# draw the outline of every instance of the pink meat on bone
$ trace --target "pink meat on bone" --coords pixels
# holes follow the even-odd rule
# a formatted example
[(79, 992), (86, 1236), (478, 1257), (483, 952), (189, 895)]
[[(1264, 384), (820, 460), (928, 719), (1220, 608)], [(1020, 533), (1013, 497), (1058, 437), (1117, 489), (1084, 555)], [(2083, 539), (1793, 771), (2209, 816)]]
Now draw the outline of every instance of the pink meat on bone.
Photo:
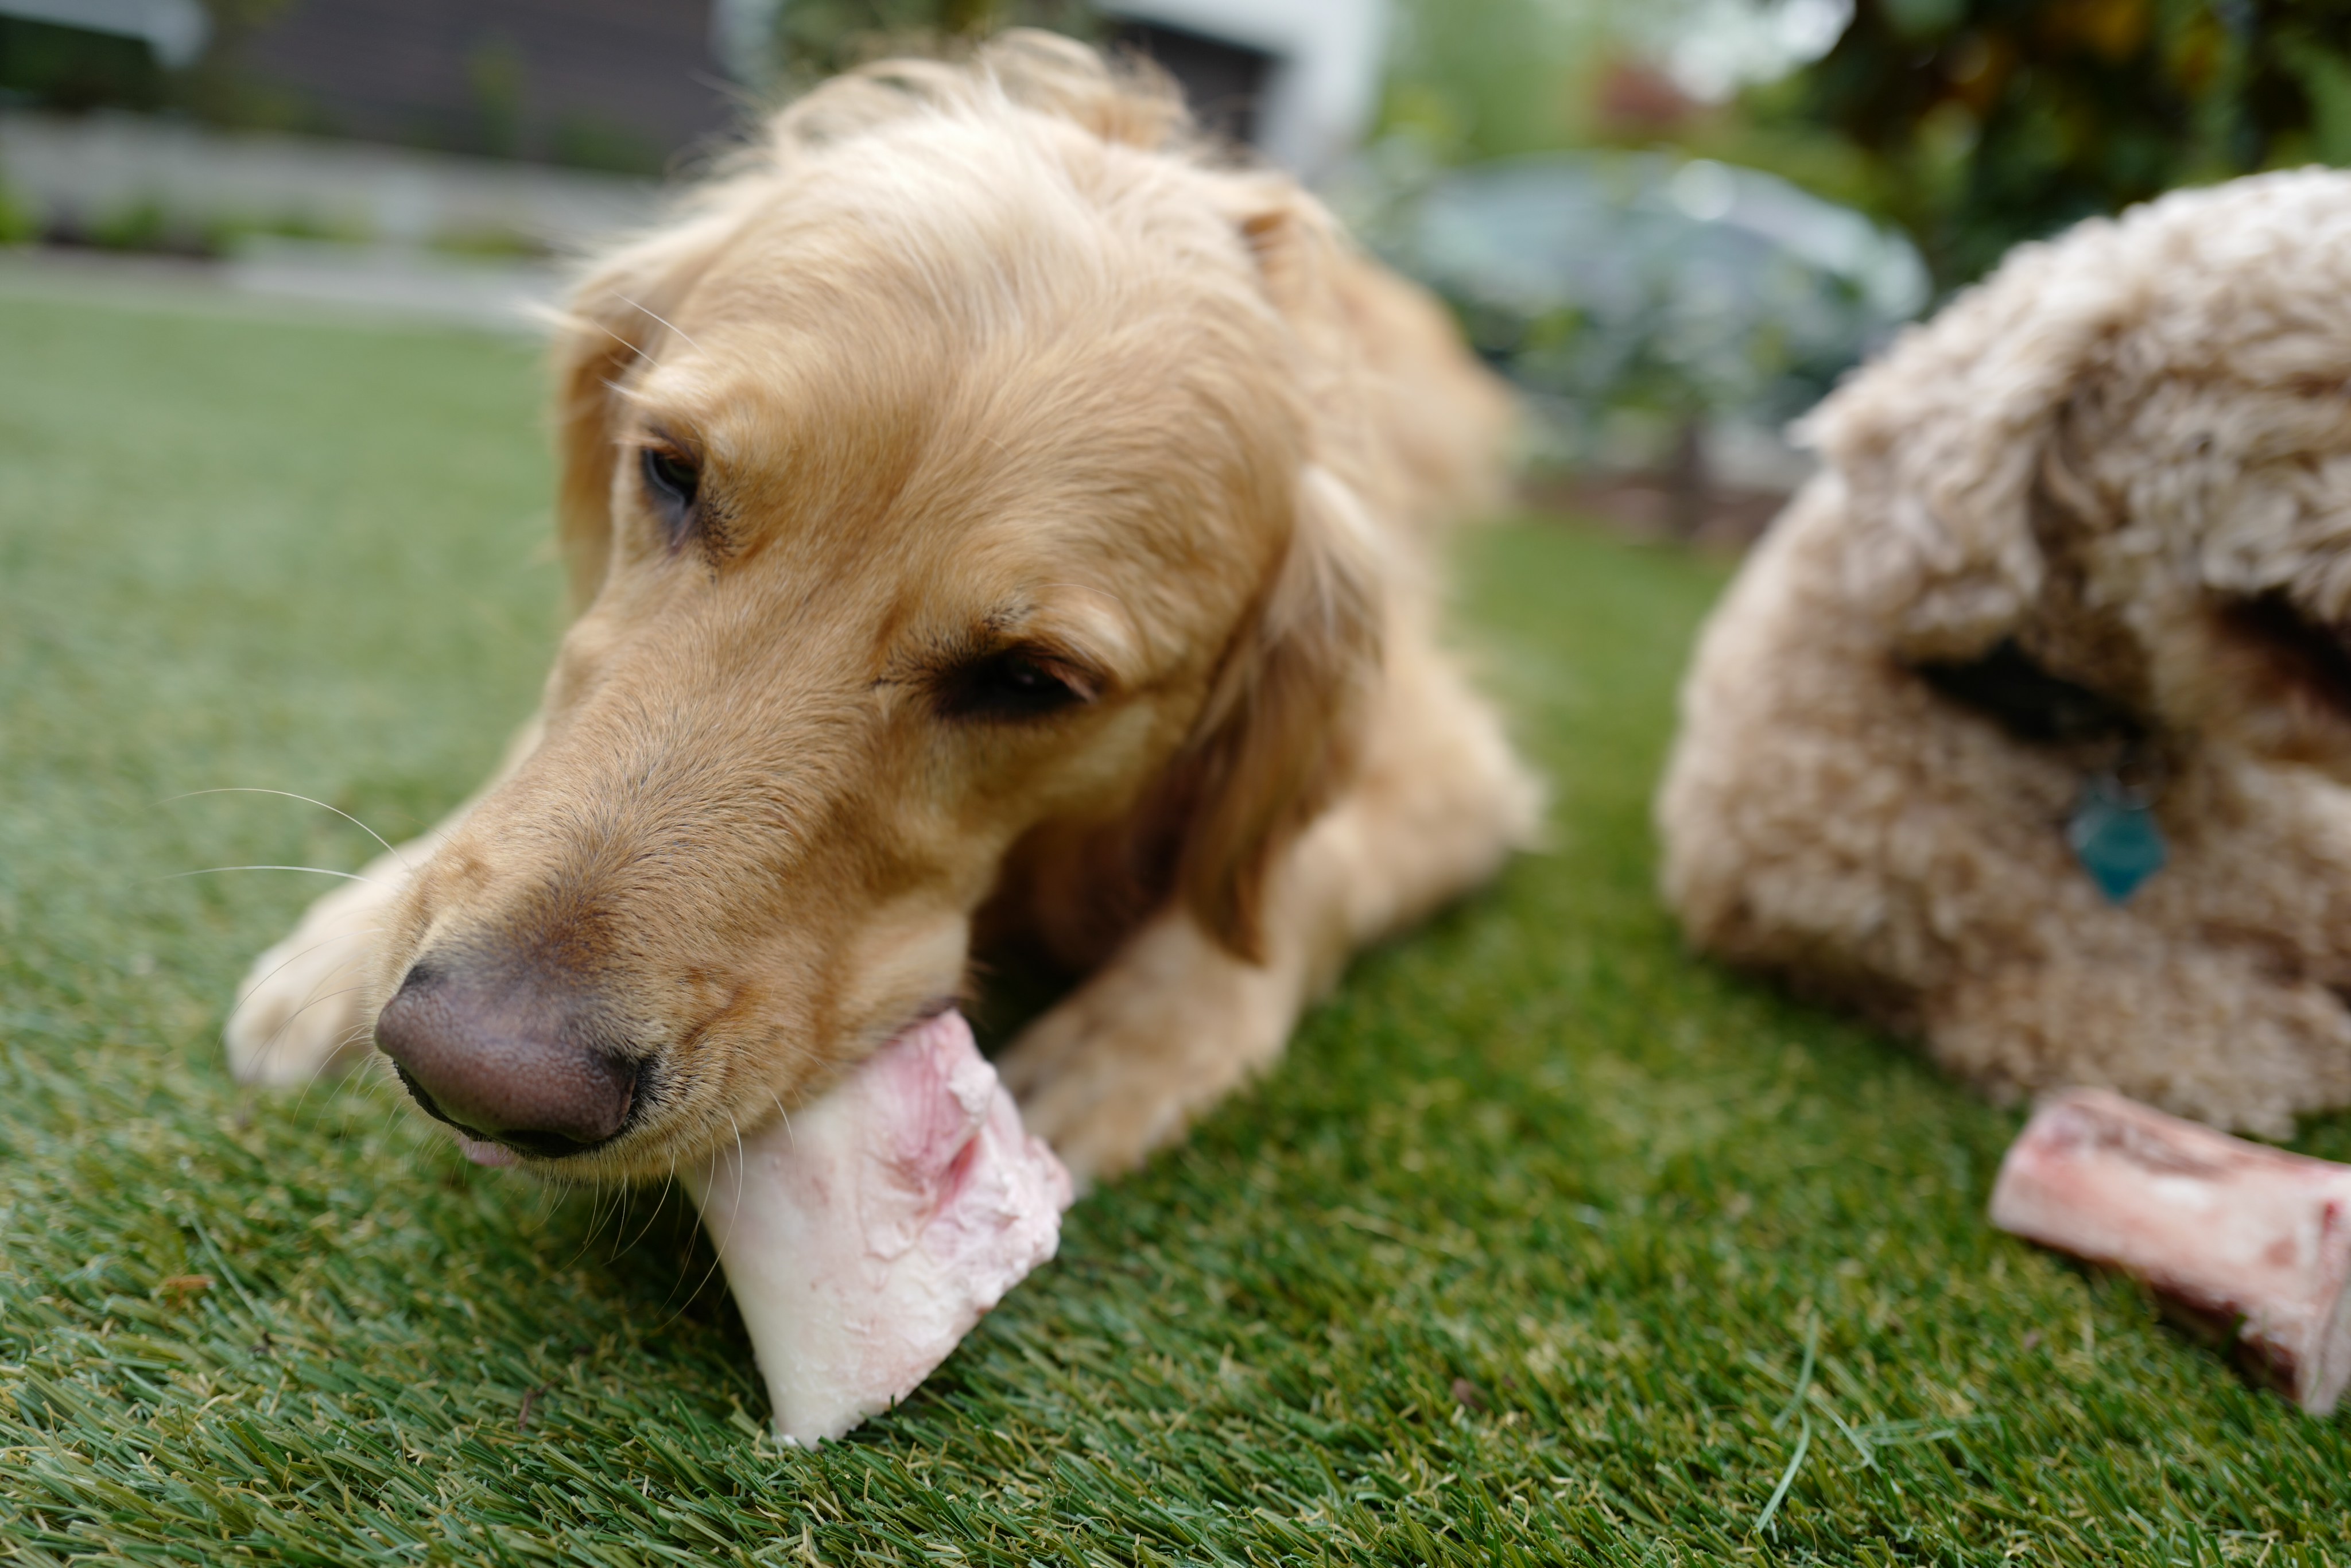
[(1005, 1293), (1056, 1250), (1061, 1217), (1072, 1199), (1071, 1177), (1043, 1142), (1024, 1133), (1015, 1106), (957, 1012), (946, 1011), (899, 1035), (816, 1102), (726, 1149), (687, 1180), (718, 1253), (769, 1392), (778, 1437), (799, 1447), (835, 1437), (909, 1395)]
[(1994, 1225), (2051, 1248), (2136, 1274), (2194, 1322), (2235, 1332), (2237, 1347), (2255, 1370), (2314, 1415), (2331, 1413), (2351, 1375), (2351, 1321), (2346, 1321), (2346, 1283), (2351, 1281), (2351, 1167), (2253, 1145), (2173, 1117), (2103, 1090), (2074, 1090), (2044, 1100), (2004, 1159), (1991, 1202)]

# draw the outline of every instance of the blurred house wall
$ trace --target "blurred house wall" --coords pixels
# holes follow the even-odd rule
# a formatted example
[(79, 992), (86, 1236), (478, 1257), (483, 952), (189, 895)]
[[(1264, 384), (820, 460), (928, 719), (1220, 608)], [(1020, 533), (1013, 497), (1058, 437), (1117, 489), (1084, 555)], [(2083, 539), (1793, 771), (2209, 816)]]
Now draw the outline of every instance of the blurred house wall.
[(679, 155), (727, 127), (737, 93), (715, 51), (713, 0), (297, 0), (257, 29), (229, 44), (231, 68), (280, 124), (361, 139), (653, 174), (665, 171)]
[(18, 111), (0, 115), (0, 161), (16, 201), (29, 206), (41, 232), (69, 237), (91, 235), (133, 209), (149, 208), (162, 229), (185, 235), (222, 226), (314, 233), (401, 246), (502, 238), (518, 248), (559, 253), (585, 248), (610, 233), (645, 223), (659, 210), (650, 181), (579, 170), (545, 168), (362, 142), (217, 131), (181, 120), (112, 112), (70, 117)]

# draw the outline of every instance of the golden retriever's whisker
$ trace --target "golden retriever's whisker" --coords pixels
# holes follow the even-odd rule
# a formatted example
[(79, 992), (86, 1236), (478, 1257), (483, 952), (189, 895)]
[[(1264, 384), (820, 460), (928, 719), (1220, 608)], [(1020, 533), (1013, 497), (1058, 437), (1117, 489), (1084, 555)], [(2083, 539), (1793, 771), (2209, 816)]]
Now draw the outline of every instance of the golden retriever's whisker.
[(540, 1194), (538, 1213), (535, 1216), (532, 1236), (544, 1236), (552, 1225), (554, 1215), (567, 1191), (563, 1184), (553, 1182), (538, 1183)]
[[(601, 1172), (591, 1178), (590, 1221), (579, 1247), (562, 1267), (567, 1270), (577, 1264), (590, 1253), (601, 1225), (604, 1187), (603, 1177)], [(578, 1184), (575, 1178), (569, 1184), (576, 1190)]]
[[(676, 1321), (707, 1285), (712, 1275), (719, 1267), (722, 1260), (718, 1256), (716, 1239), (711, 1239), (713, 1258), (701, 1277), (669, 1318), (660, 1326), (664, 1329)], [(736, 1211), (740, 1211), (745, 1179), (743, 1146), (739, 1126), (730, 1112), (726, 1113), (733, 1129), (737, 1154), (736, 1166), (737, 1191), (735, 1202)]]
[(256, 793), (277, 796), (307, 803), (329, 811), (358, 827), (407, 869), (413, 870), (392, 844), (370, 826), (353, 815), (321, 800), (290, 791), (257, 787), (223, 787), (188, 792), (168, 798), (157, 804), (168, 804), (183, 800), (224, 793)]
[[(699, 1296), (721, 1265), (714, 1239), (712, 1245), (713, 1257), (710, 1262), (668, 1318), (653, 1332), (657, 1334), (674, 1323)], [(683, 1283), (684, 1276), (682, 1270), (678, 1282)], [(672, 1288), (674, 1294), (676, 1289), (674, 1284)]]
[[(350, 966), (346, 964), (320, 977), (301, 1005), (289, 1013), (264, 1040), (256, 1057), (256, 1062), (266, 1062), (280, 1048), (288, 1029), (301, 1014), (320, 1002), (366, 990), (364, 982), (319, 996), (316, 987)], [(337, 1038), (319, 1060), (319, 1068), (334, 1061), (355, 1042), (355, 1036), (371, 1029), (371, 1022), (354, 1026)], [(310, 1091), (321, 1076), (316, 1070), (304, 1083), (294, 1108), (298, 1113), (307, 1103)]]
[[(615, 1224), (615, 1247), (608, 1256), (608, 1264), (617, 1262), (628, 1245), (626, 1239), (626, 1220), (628, 1205), (633, 1198), (636, 1185), (623, 1182), (622, 1189), (622, 1202)], [(659, 1205), (657, 1194), (655, 1207)]]
[(675, 1176), (675, 1160), (674, 1153), (670, 1162), (670, 1169), (649, 1208), (646, 1219), (636, 1236), (616, 1249), (612, 1256), (614, 1261), (643, 1241), (658, 1218), (664, 1202)]
[[(323, 999), (319, 994), (319, 988), (333, 977), (345, 972), (353, 965), (363, 961), (364, 955), (347, 959), (329, 969), (316, 979), (300, 1005), (292, 1010), (266, 1038), (263, 1045), (264, 1053), (275, 1049), (290, 1024), (311, 1006)], [(287, 960), (287, 964), (340, 938), (329, 937)], [(329, 994), (332, 996), (348, 995), (365, 988), (364, 983)], [(248, 995), (257, 995), (260, 988), (256, 986), (256, 990)], [(234, 1019), (236, 1009), (233, 1009), (230, 1018)], [(277, 969), (283, 969), (287, 965), (281, 964)], [(242, 1009), (244, 1004), (241, 1000), (237, 1008)], [(271, 976), (279, 971), (272, 969)]]
[(618, 297), (622, 303), (640, 311), (674, 333), (697, 350), (701, 347), (692, 337), (660, 315), (633, 298), (622, 295)]
[[(641, 346), (599, 321), (590, 321), (589, 324), (628, 349), (648, 363), (656, 363), (653, 356)], [(603, 382), (610, 391), (620, 392), (624, 390), (607, 378)]]
[(383, 1129), (388, 1136), (402, 1125), (404, 1113), (414, 1103), (403, 1092), (398, 1095), (386, 1094), (381, 1102), (384, 1113)]
[(371, 926), (351, 931), (340, 932), (297, 952), (252, 982), (250, 988), (235, 1003), (224, 1020), (223, 1034), (225, 1040), (227, 1028), (251, 1001), (259, 996), (266, 982), (290, 965), (327, 946), (354, 936), (376, 935), (385, 929), (381, 926)]
[[(361, 1081), (373, 1092), (385, 1094), (396, 1103), (407, 1100), (405, 1086), (400, 1082), (392, 1062), (386, 1057), (377, 1055), (367, 1058), (361, 1067)], [(372, 1030), (372, 1025), (360, 1025), (353, 1028)]]
[[(328, 1061), (332, 1061), (357, 1044), (371, 1031), (372, 1024), (360, 1024), (348, 1030), (337, 1039), (324, 1058)], [(303, 1085), (293, 1108), (294, 1113), (298, 1114), (306, 1105), (311, 1093), (322, 1082), (323, 1074), (314, 1074)], [(357, 1081), (366, 1084), (368, 1080), (362, 1077)]]
[(198, 875), (246, 871), (287, 871), (314, 873), (380, 886), (387, 885), (377, 880), (361, 874), (310, 866), (282, 864), (246, 864), (197, 869), (177, 873), (169, 873), (154, 880), (178, 880)]
[(735, 1206), (739, 1210), (744, 1189), (745, 1176), (745, 1155), (739, 1124), (730, 1111), (727, 1115), (733, 1133), (737, 1156), (736, 1163), (737, 1187)]
[(324, 993), (312, 995), (299, 1007), (294, 1009), (266, 1040), (261, 1052), (265, 1056), (281, 1043), (286, 1030), (304, 1012), (322, 1002), (364, 990), (367, 987), (363, 983)]

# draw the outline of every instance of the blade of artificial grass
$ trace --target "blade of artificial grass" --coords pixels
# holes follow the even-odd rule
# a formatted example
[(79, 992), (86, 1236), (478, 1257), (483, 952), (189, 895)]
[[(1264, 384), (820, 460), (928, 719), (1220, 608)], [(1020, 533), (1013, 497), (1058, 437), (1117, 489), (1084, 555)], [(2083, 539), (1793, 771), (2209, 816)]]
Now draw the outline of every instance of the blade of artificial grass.
[(1810, 1388), (1817, 1355), (1820, 1328), (1819, 1315), (1816, 1312), (1809, 1316), (1804, 1343), (1804, 1350), (1798, 1376), (1788, 1405), (1771, 1423), (1774, 1430), (1778, 1429), (1799, 1412)]
[(1758, 1535), (1768, 1532), (1792, 1484), (1809, 1449), (1812, 1435), (1812, 1425), (1808, 1414), (1801, 1417), (1800, 1434), (1792, 1454), (1756, 1522), (1755, 1531)]

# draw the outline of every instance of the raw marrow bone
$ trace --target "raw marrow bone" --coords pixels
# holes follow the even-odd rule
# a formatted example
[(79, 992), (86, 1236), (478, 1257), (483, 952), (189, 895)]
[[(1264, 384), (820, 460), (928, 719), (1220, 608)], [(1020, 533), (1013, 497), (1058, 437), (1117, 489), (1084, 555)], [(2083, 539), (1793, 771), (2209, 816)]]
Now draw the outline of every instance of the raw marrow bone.
[(2351, 1322), (2346, 1322), (2346, 1281), (2351, 1281), (2351, 1167), (2238, 1140), (2103, 1091), (2075, 1089), (2043, 1101), (2003, 1161), (1990, 1207), (1994, 1225), (2049, 1247), (2138, 1275), (2193, 1323), (2229, 1332), (2250, 1367), (2314, 1415), (2331, 1413), (2351, 1375)]
[(1009, 1289), (1055, 1252), (1061, 1216), (1072, 1198), (1071, 1179), (1050, 1148), (1023, 1131), (1017, 1110), (957, 1012), (946, 1011), (893, 1039), (820, 1099), (722, 1153), (686, 1179), (722, 1262), (770, 1394), (777, 1435), (794, 1447), (835, 1437), (908, 1396)]

